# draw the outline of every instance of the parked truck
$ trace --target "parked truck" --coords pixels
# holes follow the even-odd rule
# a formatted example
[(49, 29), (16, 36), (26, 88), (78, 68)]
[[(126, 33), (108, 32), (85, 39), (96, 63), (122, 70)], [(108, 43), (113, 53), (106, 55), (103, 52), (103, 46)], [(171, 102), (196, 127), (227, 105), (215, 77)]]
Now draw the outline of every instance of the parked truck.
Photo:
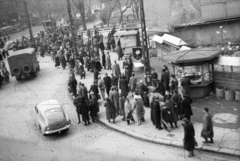
[(39, 61), (37, 60), (37, 56), (34, 48), (28, 48), (26, 49), (18, 50), (10, 53), (10, 55), (8, 58), (8, 62), (11, 75), (11, 76), (15, 76), (17, 81), (21, 80), (23, 76), (24, 77), (29, 76), (36, 77), (36, 73), (41, 70), (40, 69)]

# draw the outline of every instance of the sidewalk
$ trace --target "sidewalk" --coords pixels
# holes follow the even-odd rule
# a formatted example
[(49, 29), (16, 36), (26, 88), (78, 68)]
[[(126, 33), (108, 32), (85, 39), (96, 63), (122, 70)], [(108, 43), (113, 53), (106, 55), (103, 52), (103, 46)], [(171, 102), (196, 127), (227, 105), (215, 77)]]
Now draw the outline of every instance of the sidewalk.
[[(168, 145), (178, 147), (183, 147), (183, 139), (184, 133), (181, 121), (178, 121), (178, 128), (173, 128), (169, 133), (165, 130), (159, 130), (155, 128), (150, 119), (150, 109), (145, 107), (145, 121), (139, 127), (134, 124), (127, 125), (127, 121), (122, 121), (122, 116), (117, 116), (115, 124), (108, 122), (106, 118), (105, 107), (103, 107), (103, 101), (99, 99), (100, 108), (99, 117), (99, 122), (107, 126), (108, 127), (127, 135), (131, 136), (138, 139), (155, 143), (160, 144)], [(195, 130), (195, 138), (198, 143), (197, 149), (207, 151), (237, 156), (240, 157), (240, 132), (235, 129), (230, 129), (224, 128), (214, 127), (214, 144), (202, 144), (203, 138), (199, 137), (202, 129), (202, 124), (193, 121)], [(93, 81), (93, 73), (87, 72), (86, 79), (80, 79), (80, 75), (76, 75), (77, 82), (83, 82), (88, 89), (89, 89)], [(102, 70), (99, 75), (104, 78), (105, 73), (111, 74), (111, 70)], [(110, 53), (111, 58), (112, 62), (117, 59), (117, 54), (113, 53)], [(124, 61), (118, 61), (122, 71), (122, 62)], [(135, 113), (133, 113), (134, 118), (136, 119)], [(134, 100), (131, 96), (131, 102)]]

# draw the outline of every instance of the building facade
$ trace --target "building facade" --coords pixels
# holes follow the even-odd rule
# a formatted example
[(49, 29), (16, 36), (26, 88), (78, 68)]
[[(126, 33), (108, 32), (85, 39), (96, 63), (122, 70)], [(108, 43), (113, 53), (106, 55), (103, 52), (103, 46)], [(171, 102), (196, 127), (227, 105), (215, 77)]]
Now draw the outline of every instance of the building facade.
[(193, 1), (185, 0), (172, 0), (170, 6), (171, 19), (170, 23), (174, 31), (174, 35), (181, 38), (188, 43), (194, 46), (212, 46), (223, 45), (229, 42), (233, 42), (240, 41), (240, 10), (239, 12), (240, 4), (240, 0), (191, 0)]

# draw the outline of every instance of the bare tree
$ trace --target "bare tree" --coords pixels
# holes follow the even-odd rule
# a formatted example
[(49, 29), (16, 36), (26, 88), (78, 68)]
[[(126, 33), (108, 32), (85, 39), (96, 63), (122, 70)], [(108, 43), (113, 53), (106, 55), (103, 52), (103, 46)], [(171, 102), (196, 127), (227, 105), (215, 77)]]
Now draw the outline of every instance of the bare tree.
[(84, 31), (87, 30), (85, 13), (85, 5), (84, 0), (73, 0), (73, 2), (76, 7), (79, 11), (82, 19), (83, 25), (83, 29)]
[(140, 20), (139, 19), (140, 15), (139, 17), (139, 11), (140, 3), (139, 2), (141, 1), (137, 0), (132, 0), (132, 4), (131, 8), (133, 13), (134, 19)]
[(106, 6), (105, 7), (101, 12), (100, 15), (100, 17), (102, 21), (106, 21), (109, 27), (109, 23), (113, 12), (116, 8), (119, 0), (100, 0), (100, 3), (105, 3)]
[(124, 12), (128, 11), (126, 10), (130, 8), (131, 8), (132, 4), (132, 0), (116, 0), (117, 2), (117, 6), (119, 10), (120, 13), (119, 24), (122, 22)]
[(42, 21), (46, 18), (49, 13), (47, 10), (47, 2), (46, 4), (44, 0), (33, 0), (29, 1), (30, 0), (26, 1), (28, 3), (29, 7), (28, 7), (31, 12), (36, 14), (40, 17)]

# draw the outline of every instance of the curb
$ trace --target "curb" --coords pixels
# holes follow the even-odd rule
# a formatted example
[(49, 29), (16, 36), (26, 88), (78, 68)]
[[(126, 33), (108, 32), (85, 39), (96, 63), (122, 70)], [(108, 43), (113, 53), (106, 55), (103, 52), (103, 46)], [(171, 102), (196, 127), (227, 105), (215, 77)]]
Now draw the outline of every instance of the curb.
[[(162, 145), (170, 146), (179, 148), (183, 148), (183, 143), (179, 141), (173, 140), (169, 140), (161, 138), (155, 138), (141, 135), (132, 131), (133, 130), (128, 130), (116, 125), (117, 124), (112, 124), (115, 126), (113, 126), (109, 123), (106, 121), (100, 118), (95, 120), (99, 123), (111, 129), (121, 133), (137, 139), (144, 141)], [(230, 149), (225, 148), (202, 145), (195, 148), (197, 150), (203, 151), (216, 153), (219, 154), (227, 155), (235, 157), (240, 157), (240, 150)], [(68, 92), (69, 99), (70, 99), (73, 101), (72, 95)]]
[[(105, 121), (104, 122), (101, 118), (96, 120), (103, 125), (116, 131), (134, 138), (144, 141), (162, 145), (171, 146), (179, 148), (183, 148), (183, 143), (179, 141), (163, 139), (164, 138), (154, 138), (146, 136), (141, 135), (130, 130), (127, 130), (121, 127), (116, 127), (118, 126), (114, 124), (112, 125), (109, 123)], [(219, 147), (216, 147), (203, 145), (195, 148), (197, 150), (209, 152), (213, 152), (214, 153), (227, 155), (236, 157), (240, 157), (240, 152), (239, 150), (223, 148)]]

